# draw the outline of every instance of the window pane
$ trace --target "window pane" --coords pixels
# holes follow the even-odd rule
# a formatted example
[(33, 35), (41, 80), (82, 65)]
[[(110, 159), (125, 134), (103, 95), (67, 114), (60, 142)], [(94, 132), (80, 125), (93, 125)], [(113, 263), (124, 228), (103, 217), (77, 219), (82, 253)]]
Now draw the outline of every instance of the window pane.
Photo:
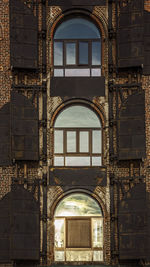
[(66, 261), (84, 261), (82, 262), (87, 261), (92, 261), (92, 251), (66, 251)]
[(64, 247), (64, 219), (55, 219), (54, 226), (55, 224), (55, 246), (56, 248), (60, 248)]
[(68, 65), (72, 65), (76, 64), (76, 48), (75, 43), (66, 43), (66, 64)]
[(68, 77), (89, 77), (90, 75), (90, 69), (65, 69), (65, 76)]
[(100, 38), (100, 33), (98, 29), (95, 25), (95, 24), (83, 18), (72, 18), (60, 24), (60, 25), (56, 30), (54, 37), (54, 39), (87, 39)]
[(101, 69), (100, 68), (98, 69), (96, 68), (94, 69), (95, 68), (91, 69), (91, 76), (94, 77), (94, 76), (97, 77), (101, 76)]
[(78, 105), (74, 105), (65, 109), (60, 113), (56, 119), (55, 123), (55, 127), (60, 127), (81, 128), (79, 127), (86, 128), (84, 127), (89, 128), (101, 127), (100, 121), (96, 114), (90, 109), (84, 106)]
[(67, 152), (76, 152), (76, 132), (70, 131), (68, 131), (67, 134)]
[(54, 166), (64, 166), (64, 157), (54, 157)]
[(88, 64), (88, 42), (79, 42), (79, 64)]
[(55, 261), (59, 261), (57, 262), (61, 261), (65, 261), (65, 255), (64, 251), (55, 251)]
[(90, 157), (66, 157), (66, 166), (90, 166)]
[(68, 197), (63, 198), (57, 206), (55, 212), (55, 217), (58, 216), (64, 216), (62, 217), (69, 216), (102, 216), (102, 211), (100, 207), (96, 201), (91, 197), (83, 193), (73, 193), (67, 196)]
[(94, 218), (96, 219), (92, 219), (93, 224), (92, 222), (93, 227), (92, 231), (93, 239), (93, 247), (96, 248), (102, 248), (103, 246), (103, 220), (99, 218)]
[(61, 42), (54, 42), (54, 65), (56, 66), (63, 65), (63, 43)]
[(92, 166), (101, 166), (102, 165), (101, 158), (102, 157), (92, 157)]
[(80, 145), (80, 152), (89, 152), (89, 132), (82, 131), (81, 133), (80, 131), (80, 141), (79, 139)]
[(101, 153), (101, 131), (95, 130), (96, 131), (92, 131), (92, 153)]
[(100, 42), (92, 42), (92, 65), (101, 65), (101, 49)]
[(54, 153), (63, 153), (63, 131), (59, 130), (55, 130), (54, 133)]
[(103, 261), (103, 251), (93, 251), (93, 261)]
[(64, 76), (63, 72), (65, 71), (62, 69), (54, 69), (54, 77), (63, 77)]

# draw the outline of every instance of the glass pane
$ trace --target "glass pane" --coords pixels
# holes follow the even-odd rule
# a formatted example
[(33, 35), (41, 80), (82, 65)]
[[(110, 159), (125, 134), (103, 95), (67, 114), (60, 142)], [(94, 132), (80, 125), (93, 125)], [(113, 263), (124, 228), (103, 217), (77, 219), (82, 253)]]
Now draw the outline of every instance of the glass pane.
[(76, 132), (70, 131), (68, 131), (67, 134), (67, 152), (76, 152)]
[(66, 166), (90, 166), (90, 157), (66, 157)]
[(102, 164), (101, 157), (92, 157), (92, 166), (101, 166)]
[(56, 248), (60, 248), (64, 247), (64, 219), (55, 219), (54, 226), (55, 224), (55, 246)]
[(60, 25), (56, 30), (54, 37), (54, 39), (87, 39), (100, 38), (100, 33), (97, 27), (91, 22), (90, 21), (83, 18), (80, 18), (76, 17), (63, 22)]
[(95, 68), (91, 69), (91, 76), (94, 77), (94, 76), (97, 77), (101, 76), (101, 69), (96, 69), (98, 68), (94, 69)]
[[(55, 127), (65, 127), (76, 128), (83, 127), (81, 128), (87, 127), (85, 128), (99, 127), (101, 126), (100, 121), (96, 114), (90, 109), (84, 106), (77, 105), (73, 105), (65, 109), (60, 113), (56, 119), (55, 123)], [(98, 130), (97, 132), (99, 132)]]
[(92, 251), (66, 251), (66, 261), (92, 261)]
[(93, 261), (103, 261), (103, 251), (93, 251)]
[(63, 43), (61, 42), (54, 42), (54, 65), (57, 66), (63, 65)]
[(90, 75), (90, 69), (65, 69), (65, 76), (68, 77), (89, 77)]
[(54, 157), (54, 166), (64, 166), (64, 157)]
[(92, 153), (101, 153), (101, 131), (97, 130), (93, 131), (92, 132)]
[(61, 261), (65, 261), (65, 255), (64, 251), (55, 251), (55, 261), (59, 261), (57, 262)]
[(65, 71), (62, 69), (54, 69), (54, 77), (63, 77), (64, 76), (63, 72)]
[(103, 246), (103, 219), (97, 218), (93, 219), (92, 218), (92, 223), (93, 227), (92, 231), (93, 239), (93, 247), (96, 248), (102, 248)]
[(54, 133), (54, 153), (63, 153), (63, 131), (59, 130), (55, 130)]
[(80, 152), (89, 152), (89, 132), (82, 131), (81, 133), (80, 131), (80, 137), (79, 142), (80, 146), (79, 150), (80, 148)]
[(92, 42), (92, 65), (101, 65), (101, 43), (99, 42)]
[(68, 65), (72, 65), (76, 64), (76, 48), (75, 43), (66, 43), (66, 64)]
[(88, 64), (88, 42), (79, 42), (79, 64)]
[(82, 193), (73, 193), (62, 199), (58, 205), (57, 205), (55, 213), (55, 216), (94, 216), (92, 215), (98, 216), (102, 216), (102, 212), (100, 207), (96, 201), (91, 197), (86, 194)]

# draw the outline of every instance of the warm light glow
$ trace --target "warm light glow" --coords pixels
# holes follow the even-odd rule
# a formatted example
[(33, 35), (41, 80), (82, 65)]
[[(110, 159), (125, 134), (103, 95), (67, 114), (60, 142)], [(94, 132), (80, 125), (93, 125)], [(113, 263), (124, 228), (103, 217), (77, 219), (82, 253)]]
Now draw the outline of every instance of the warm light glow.
[(58, 219), (54, 221), (55, 229), (55, 230), (60, 231), (64, 223), (64, 219)]

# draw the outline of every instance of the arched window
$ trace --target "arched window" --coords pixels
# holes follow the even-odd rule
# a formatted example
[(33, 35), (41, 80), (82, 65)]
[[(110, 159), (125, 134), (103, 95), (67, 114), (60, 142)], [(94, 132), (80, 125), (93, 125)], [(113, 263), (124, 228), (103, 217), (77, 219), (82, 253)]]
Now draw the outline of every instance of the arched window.
[(100, 166), (101, 164), (102, 150), (102, 146), (101, 123), (98, 117), (94, 111), (82, 105), (73, 105), (64, 109), (57, 117), (55, 121), (54, 128), (54, 166)]
[(96, 262), (103, 261), (103, 220), (102, 211), (99, 205), (94, 199), (87, 195), (83, 193), (73, 193), (63, 199), (58, 205), (55, 211), (54, 220), (55, 229), (54, 242), (55, 245), (54, 250), (55, 262), (67, 261), (69, 262), (74, 261), (94, 261)]
[(56, 30), (54, 36), (54, 76), (62, 77), (66, 76), (101, 76), (101, 38), (100, 33), (98, 29), (95, 24), (91, 21), (82, 17), (71, 18), (66, 20), (59, 25)]

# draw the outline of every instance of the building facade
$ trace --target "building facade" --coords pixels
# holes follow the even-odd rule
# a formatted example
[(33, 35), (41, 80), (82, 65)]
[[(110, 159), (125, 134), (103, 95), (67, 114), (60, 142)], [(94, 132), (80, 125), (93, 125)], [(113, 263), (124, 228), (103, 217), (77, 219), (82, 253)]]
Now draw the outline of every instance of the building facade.
[(143, 266), (149, 266), (150, 234), (150, 132), (149, 128), (150, 118), (150, 0), (9, 0), (0, 0), (0, 134), (1, 138), (0, 151), (0, 266), (52, 266), (56, 265)]

